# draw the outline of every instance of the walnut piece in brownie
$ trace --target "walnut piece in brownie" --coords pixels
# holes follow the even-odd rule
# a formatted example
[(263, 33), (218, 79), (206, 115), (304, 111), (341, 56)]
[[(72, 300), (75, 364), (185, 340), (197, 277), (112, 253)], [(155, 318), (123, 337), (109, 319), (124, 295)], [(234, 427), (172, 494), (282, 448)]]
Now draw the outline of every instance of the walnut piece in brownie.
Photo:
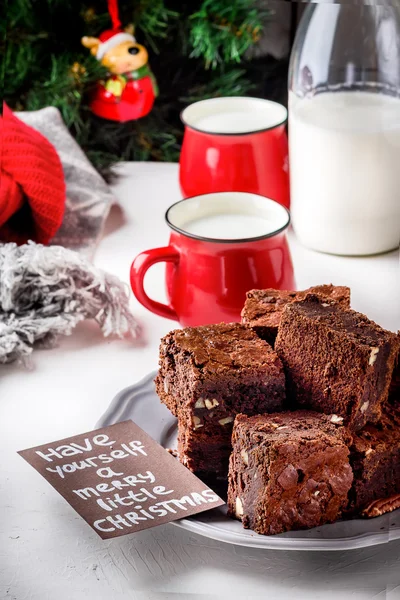
[(348, 447), (350, 436), (348, 430), (341, 425), (342, 419), (336, 415), (325, 415), (309, 411), (297, 411), (248, 417), (244, 415), (238, 415), (235, 421), (232, 438), (233, 449), (230, 460), (228, 496), (228, 514), (242, 521), (243, 526), (261, 534), (275, 534), (298, 529), (309, 528), (336, 521), (348, 504), (348, 495), (353, 479)]
[(354, 472), (354, 482), (349, 496), (350, 500), (349, 510), (350, 514), (358, 514), (374, 502), (400, 493), (400, 409), (385, 404), (380, 422), (375, 425), (369, 424), (354, 435), (351, 447), (350, 461)]
[(251, 327), (257, 334), (261, 338), (274, 345), (282, 313), (286, 305), (292, 302), (303, 299), (308, 293), (312, 293), (333, 299), (346, 308), (350, 308), (350, 288), (343, 286), (335, 286), (331, 284), (315, 286), (303, 291), (284, 291), (272, 289), (254, 290), (247, 292), (245, 304), (241, 314), (242, 318), (242, 323)]
[(231, 449), (230, 441), (234, 418), (237, 413), (253, 414), (281, 410), (285, 397), (285, 379), (282, 364), (273, 349), (264, 341), (259, 339), (253, 331), (237, 323), (231, 324), (220, 324), (172, 331), (160, 343), (160, 368), (156, 380), (156, 390), (161, 400), (179, 420), (179, 434), (178, 447), (181, 461), (192, 471), (204, 471), (227, 475), (229, 454)]
[(364, 315), (343, 307), (334, 301), (309, 294), (305, 299), (287, 305), (283, 312), (275, 345), (275, 349), (284, 364), (290, 408), (301, 407), (329, 414), (334, 413), (344, 418), (344, 422), (353, 430), (359, 430), (368, 422), (377, 422), (381, 414), (381, 405), (387, 400), (395, 362), (399, 347), (399, 337), (375, 324)]
[(391, 512), (400, 508), (400, 493), (395, 495), (387, 498), (381, 498), (374, 501), (369, 505), (362, 511), (362, 516), (369, 518), (373, 518), (378, 517)]

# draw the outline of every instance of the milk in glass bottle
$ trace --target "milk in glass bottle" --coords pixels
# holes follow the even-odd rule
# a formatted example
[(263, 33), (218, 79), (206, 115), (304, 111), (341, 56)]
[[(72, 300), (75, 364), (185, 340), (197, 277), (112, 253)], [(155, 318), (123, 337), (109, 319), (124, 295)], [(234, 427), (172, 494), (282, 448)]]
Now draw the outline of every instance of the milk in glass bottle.
[(292, 53), (289, 78), (289, 129), (292, 221), (297, 236), (305, 246), (323, 252), (347, 255), (365, 255), (385, 252), (398, 248), (400, 237), (400, 2), (396, 0), (354, 0), (346, 4), (326, 3), (309, 5), (300, 24)]

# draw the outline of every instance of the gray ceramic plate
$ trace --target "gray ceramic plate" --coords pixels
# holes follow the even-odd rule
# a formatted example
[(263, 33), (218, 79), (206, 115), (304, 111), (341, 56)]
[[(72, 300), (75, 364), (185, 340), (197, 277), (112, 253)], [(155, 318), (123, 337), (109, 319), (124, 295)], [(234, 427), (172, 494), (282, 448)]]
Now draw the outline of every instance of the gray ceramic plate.
[[(240, 523), (231, 519), (226, 516), (226, 507), (221, 507), (189, 518), (176, 521), (172, 524), (203, 536), (228, 543), (257, 548), (289, 550), (346, 550), (386, 543), (400, 538), (400, 510), (371, 520), (358, 519), (340, 522), (305, 531), (298, 531), (272, 536), (261, 536), (249, 530), (243, 529)], [(156, 373), (151, 373), (140, 382), (120, 392), (114, 399), (106, 412), (97, 423), (97, 427), (104, 427), (130, 418), (165, 448), (175, 448), (177, 435), (176, 420), (159, 400), (156, 394), (153, 381)]]

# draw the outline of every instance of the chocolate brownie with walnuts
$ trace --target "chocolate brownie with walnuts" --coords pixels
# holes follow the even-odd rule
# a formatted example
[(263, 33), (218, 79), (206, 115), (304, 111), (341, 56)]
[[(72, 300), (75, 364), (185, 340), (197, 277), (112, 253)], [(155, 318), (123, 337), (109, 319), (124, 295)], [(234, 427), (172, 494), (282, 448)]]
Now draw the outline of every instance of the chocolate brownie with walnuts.
[(193, 472), (206, 472), (227, 475), (229, 455), (231, 450), (231, 435), (234, 418), (237, 413), (254, 414), (282, 410), (285, 397), (285, 380), (282, 363), (271, 347), (251, 330), (237, 323), (221, 324), (175, 330), (162, 339), (160, 347), (160, 367), (156, 380), (156, 390), (161, 400), (178, 419), (179, 432), (178, 447), (180, 459)]
[(400, 407), (392, 406), (388, 403), (383, 409), (380, 421), (376, 425), (369, 424), (354, 435), (351, 447), (350, 461), (354, 472), (354, 481), (349, 496), (350, 501), (349, 508), (349, 514), (359, 514), (374, 502), (400, 493)]
[(309, 293), (313, 293), (336, 300), (344, 307), (350, 307), (350, 288), (343, 286), (335, 286), (331, 284), (311, 287), (303, 291), (289, 291), (270, 289), (247, 291), (245, 304), (241, 314), (242, 318), (242, 323), (249, 326), (256, 332), (258, 336), (265, 340), (272, 345), (274, 345), (282, 313), (286, 305), (292, 302), (303, 299)]
[(387, 401), (399, 347), (400, 338), (393, 333), (386, 331), (362, 314), (343, 307), (335, 301), (308, 293), (305, 299), (287, 305), (283, 312), (275, 345), (275, 349), (284, 364), (287, 382), (288, 401), (291, 408), (305, 408), (329, 414), (334, 413), (342, 417), (345, 424), (355, 431), (361, 429), (368, 422), (378, 422), (381, 415), (381, 405)]
[(276, 534), (291, 530), (310, 528), (333, 522), (341, 516), (348, 503), (348, 493), (352, 485), (353, 475), (349, 460), (348, 444), (351, 438), (347, 428), (342, 426), (343, 419), (336, 415), (329, 415), (308, 411), (297, 411), (247, 417), (241, 414), (236, 417), (232, 437), (233, 449), (230, 460), (228, 496), (228, 514), (242, 521), (243, 526), (261, 534)]

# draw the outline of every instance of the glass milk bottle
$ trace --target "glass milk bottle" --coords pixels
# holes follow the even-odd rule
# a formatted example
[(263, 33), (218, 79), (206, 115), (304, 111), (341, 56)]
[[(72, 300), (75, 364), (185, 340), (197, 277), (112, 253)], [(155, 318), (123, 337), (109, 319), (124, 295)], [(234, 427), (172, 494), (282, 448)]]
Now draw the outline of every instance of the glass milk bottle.
[(307, 7), (297, 33), (291, 59), (289, 78), (289, 130), (292, 222), (297, 236), (305, 246), (323, 252), (345, 255), (365, 255), (386, 252), (398, 247), (400, 238), (400, 2), (385, 0), (366, 0), (362, 2), (355, 0), (350, 4), (314, 4)]

